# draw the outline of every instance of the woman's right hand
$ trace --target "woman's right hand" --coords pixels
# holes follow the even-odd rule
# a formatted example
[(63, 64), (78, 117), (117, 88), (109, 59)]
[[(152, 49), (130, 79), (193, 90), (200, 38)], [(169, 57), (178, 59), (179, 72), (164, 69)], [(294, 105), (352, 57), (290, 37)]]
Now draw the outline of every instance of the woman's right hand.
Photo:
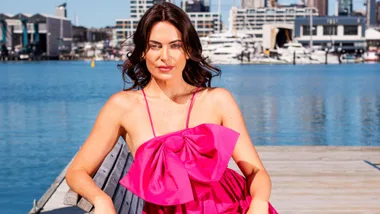
[(95, 210), (94, 214), (116, 214), (116, 211), (113, 202), (111, 198), (107, 196), (103, 196), (95, 199), (94, 204)]

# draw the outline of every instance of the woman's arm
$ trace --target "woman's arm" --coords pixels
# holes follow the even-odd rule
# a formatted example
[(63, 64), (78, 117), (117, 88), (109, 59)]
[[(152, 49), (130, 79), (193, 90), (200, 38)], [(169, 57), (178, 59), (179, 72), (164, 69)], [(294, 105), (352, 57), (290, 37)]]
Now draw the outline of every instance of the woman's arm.
[(222, 120), (222, 125), (230, 128), (240, 133), (240, 136), (235, 148), (232, 156), (240, 169), (247, 179), (247, 181), (250, 193), (253, 199), (251, 205), (264, 206), (267, 208), (271, 190), (271, 180), (261, 161), (257, 152), (250, 138), (241, 112), (231, 93), (225, 89), (217, 88), (214, 91), (214, 98), (217, 103), (217, 111), (220, 112)]
[(97, 118), (90, 134), (77, 154), (68, 169), (66, 176), (67, 183), (71, 189), (87, 199), (90, 202), (95, 205), (99, 200), (103, 201), (112, 202), (108, 196), (96, 185), (92, 178), (92, 177), (103, 161), (108, 153), (109, 153), (116, 143), (123, 130), (120, 124), (120, 119), (124, 113), (122, 106), (123, 100), (122, 96), (120, 94), (112, 95), (102, 108)]

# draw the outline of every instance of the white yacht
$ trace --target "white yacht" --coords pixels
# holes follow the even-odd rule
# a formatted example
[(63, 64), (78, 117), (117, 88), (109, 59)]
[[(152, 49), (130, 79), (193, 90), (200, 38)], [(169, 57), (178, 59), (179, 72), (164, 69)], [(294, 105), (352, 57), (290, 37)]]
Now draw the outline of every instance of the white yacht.
[(200, 38), (202, 46), (203, 51), (203, 55), (209, 58), (212, 63), (219, 64), (225, 63), (232, 64), (237, 64), (241, 63), (237, 56), (243, 52), (253, 54), (255, 50), (254, 46), (253, 37), (247, 34), (242, 33), (238, 33), (234, 34), (230, 32), (220, 33), (210, 35), (206, 37), (202, 37)]
[(227, 43), (217, 48), (210, 54), (209, 53), (209, 58), (212, 63), (221, 64), (237, 64), (241, 63), (241, 61), (238, 56), (242, 54), (242, 52), (244, 52), (248, 55), (248, 50), (243, 47), (245, 46), (238, 42), (233, 42), (235, 43)]

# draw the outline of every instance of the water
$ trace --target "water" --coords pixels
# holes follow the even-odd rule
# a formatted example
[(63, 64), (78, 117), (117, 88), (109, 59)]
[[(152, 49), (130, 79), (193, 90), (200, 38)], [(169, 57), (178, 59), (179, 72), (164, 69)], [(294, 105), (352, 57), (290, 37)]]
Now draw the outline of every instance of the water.
[[(9, 214), (27, 213), (32, 206), (33, 199), (39, 199), (75, 153), (86, 138), (101, 107), (110, 95), (122, 89), (121, 73), (116, 68), (116, 62), (98, 63), (95, 69), (91, 69), (88, 62), (42, 62), (18, 63), (0, 64), (0, 213)], [(238, 66), (221, 66), (224, 73), (221, 79), (214, 81), (214, 85), (225, 87), (231, 90), (241, 108), (254, 145), (316, 145), (339, 146), (380, 146), (380, 64), (348, 64), (346, 65), (254, 65)]]

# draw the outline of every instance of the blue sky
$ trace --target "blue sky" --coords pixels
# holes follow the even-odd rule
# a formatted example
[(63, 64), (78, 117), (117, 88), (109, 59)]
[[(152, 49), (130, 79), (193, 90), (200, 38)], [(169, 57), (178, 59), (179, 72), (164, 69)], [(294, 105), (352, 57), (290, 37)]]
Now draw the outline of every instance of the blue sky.
[[(23, 13), (28, 13), (33, 14), (37, 13), (54, 14), (55, 7), (66, 1), (68, 5), (68, 18), (72, 20), (75, 25), (75, 17), (78, 16), (79, 25), (82, 25), (88, 27), (103, 27), (109, 25), (115, 25), (115, 19), (120, 18), (125, 18), (129, 17), (129, 0), (52, 0), (3, 0), (0, 9), (0, 13), (8, 13), (12, 14)], [(222, 0), (222, 13), (223, 21), (227, 23), (230, 8), (233, 4), (234, 0)], [(218, 0), (211, 0), (211, 11), (217, 11), (217, 6)], [(329, 13), (333, 14), (336, 0), (330, 0), (330, 6)], [(354, 0), (354, 8), (361, 8), (363, 0)], [(279, 0), (280, 4), (296, 3), (299, 1), (297, 0)], [(236, 5), (240, 5), (240, 0), (235, 0)], [(175, 0), (178, 5), (181, 0)]]

